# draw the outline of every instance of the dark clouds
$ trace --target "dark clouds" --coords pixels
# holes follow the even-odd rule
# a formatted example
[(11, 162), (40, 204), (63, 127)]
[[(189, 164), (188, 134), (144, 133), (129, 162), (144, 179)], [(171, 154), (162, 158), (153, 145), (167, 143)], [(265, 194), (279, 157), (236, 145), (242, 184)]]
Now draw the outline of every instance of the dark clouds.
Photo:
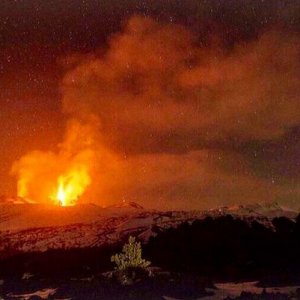
[[(96, 114), (101, 123), (99, 143), (108, 149), (112, 156), (105, 165), (98, 168), (94, 182), (87, 194), (93, 200), (105, 199), (109, 202), (125, 199), (145, 202), (154, 206), (205, 207), (227, 204), (274, 200), (297, 204), (299, 185), (296, 171), (299, 152), (287, 137), (299, 124), (299, 33), (300, 7), (297, 1), (124, 1), (19, 1), (2, 1), (0, 5), (1, 75), (2, 83), (1, 102), (5, 101), (6, 109), (1, 122), (15, 124), (23, 120), (35, 120), (18, 124), (24, 133), (6, 125), (2, 129), (6, 149), (14, 148), (14, 156), (7, 150), (3, 155), (5, 161), (11, 162), (27, 151), (40, 148), (54, 150), (53, 142), (62, 136), (62, 127), (68, 117), (76, 117), (84, 122), (91, 113)], [(12, 115), (17, 103), (25, 108)], [(296, 130), (291, 140), (300, 141)], [(29, 97), (26, 89), (37, 92)], [(4, 186), (8, 171), (2, 174)], [(6, 138), (10, 130), (15, 138)], [(35, 107), (46, 107), (42, 113)], [(59, 106), (61, 98), (64, 114)], [(21, 83), (12, 87), (12, 81)]]
[(134, 14), (147, 15), (159, 20), (183, 23), (201, 33), (216, 31), (228, 42), (241, 38), (249, 37), (262, 29), (274, 26), (278, 26), (293, 30), (299, 30), (300, 23), (299, 19), (300, 11), (299, 0), (275, 0), (271, 1), (257, 0), (245, 0), (241, 1), (229, 0), (168, 0), (164, 1), (156, 0), (114, 0), (108, 1), (90, 0), (86, 1), (78, 0), (51, 0), (47, 1), (39, 0), (18, 0), (14, 1), (2, 0), (0, 6), (0, 15), (1, 25), (0, 30), (1, 44), (10, 47), (12, 43), (23, 44), (37, 44), (49, 47), (53, 44), (61, 49), (67, 46), (80, 48), (98, 46), (100, 40), (105, 40), (107, 36), (121, 28), (122, 21)]

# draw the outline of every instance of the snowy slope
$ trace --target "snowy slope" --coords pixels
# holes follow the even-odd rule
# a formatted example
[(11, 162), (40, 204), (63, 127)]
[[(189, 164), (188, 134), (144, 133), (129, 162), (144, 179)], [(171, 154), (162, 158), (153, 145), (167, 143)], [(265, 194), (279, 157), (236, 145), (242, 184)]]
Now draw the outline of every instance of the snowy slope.
[(216, 217), (229, 214), (249, 221), (254, 219), (269, 226), (272, 218), (276, 216), (285, 216), (293, 219), (299, 214), (295, 211), (282, 209), (277, 203), (264, 205), (256, 204), (247, 206), (225, 207), (207, 211), (163, 211), (146, 210), (134, 203), (122, 204), (104, 208), (91, 204), (68, 207), (49, 206), (25, 203), (18, 204), (3, 202), (0, 206), (0, 250), (11, 249), (22, 251), (44, 251), (51, 249), (100, 246), (105, 244), (114, 243), (130, 234), (136, 235), (145, 240), (156, 234), (157, 230), (163, 230), (170, 227), (175, 227), (184, 222), (189, 222), (209, 216)]

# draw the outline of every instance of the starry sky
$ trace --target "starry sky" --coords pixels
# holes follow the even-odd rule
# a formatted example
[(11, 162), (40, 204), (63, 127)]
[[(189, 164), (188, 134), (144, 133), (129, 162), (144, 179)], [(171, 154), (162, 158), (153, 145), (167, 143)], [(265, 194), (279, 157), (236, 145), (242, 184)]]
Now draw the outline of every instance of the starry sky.
[(234, 0), (167, 0), (163, 1), (107, 0), (1, 0), (0, 5), (0, 162), (0, 195), (16, 195), (16, 174), (11, 172), (13, 164), (31, 151), (56, 152), (64, 139), (70, 118), (93, 127), (97, 142), (95, 147), (98, 152), (92, 184), (85, 197), (87, 201), (111, 203), (123, 200), (135, 201), (149, 207), (190, 208), (205, 208), (254, 202), (276, 201), (291, 207), (300, 208), (300, 1)]

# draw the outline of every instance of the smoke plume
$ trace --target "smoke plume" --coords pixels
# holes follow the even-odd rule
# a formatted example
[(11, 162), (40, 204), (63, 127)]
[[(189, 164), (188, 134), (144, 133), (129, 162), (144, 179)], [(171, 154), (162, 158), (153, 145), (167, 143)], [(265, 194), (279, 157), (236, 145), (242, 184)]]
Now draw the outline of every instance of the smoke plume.
[[(70, 168), (86, 168), (89, 179), (85, 185), (84, 199), (104, 204), (125, 200), (134, 200), (152, 207), (194, 208), (245, 202), (274, 200), (278, 195), (278, 188), (255, 175), (247, 159), (236, 150), (226, 151), (229, 144), (234, 148), (241, 144), (279, 139), (300, 122), (300, 42), (296, 36), (278, 31), (263, 32), (256, 40), (244, 41), (231, 47), (225, 46), (213, 37), (208, 45), (202, 45), (198, 36), (182, 26), (157, 22), (150, 18), (133, 16), (121, 32), (112, 36), (105, 51), (75, 56), (66, 60), (72, 62), (62, 82), (64, 112), (78, 123), (87, 123), (88, 131), (84, 127), (68, 126), (66, 137), (57, 154), (40, 152), (29, 153), (14, 165), (13, 172), (18, 175), (21, 194), (38, 200), (47, 199), (52, 184), (61, 173)], [(44, 192), (40, 194), (35, 186), (45, 186)]]

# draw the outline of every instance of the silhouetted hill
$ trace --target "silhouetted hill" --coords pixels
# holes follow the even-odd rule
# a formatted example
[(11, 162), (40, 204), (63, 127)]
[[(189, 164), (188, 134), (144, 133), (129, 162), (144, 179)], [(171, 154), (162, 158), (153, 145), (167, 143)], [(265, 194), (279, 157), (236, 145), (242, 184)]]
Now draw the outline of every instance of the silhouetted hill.
[(222, 280), (234, 280), (263, 278), (268, 281), (268, 274), (272, 274), (272, 281), (275, 276), (287, 282), (300, 279), (300, 217), (293, 221), (285, 217), (274, 218), (272, 222), (273, 228), (267, 227), (256, 221), (249, 223), (228, 215), (214, 219), (210, 217), (192, 222), (179, 225), (176, 229), (172, 228), (159, 233), (156, 237), (150, 238), (149, 242), (145, 247), (147, 255), (155, 264), (167, 269), (207, 276)]

